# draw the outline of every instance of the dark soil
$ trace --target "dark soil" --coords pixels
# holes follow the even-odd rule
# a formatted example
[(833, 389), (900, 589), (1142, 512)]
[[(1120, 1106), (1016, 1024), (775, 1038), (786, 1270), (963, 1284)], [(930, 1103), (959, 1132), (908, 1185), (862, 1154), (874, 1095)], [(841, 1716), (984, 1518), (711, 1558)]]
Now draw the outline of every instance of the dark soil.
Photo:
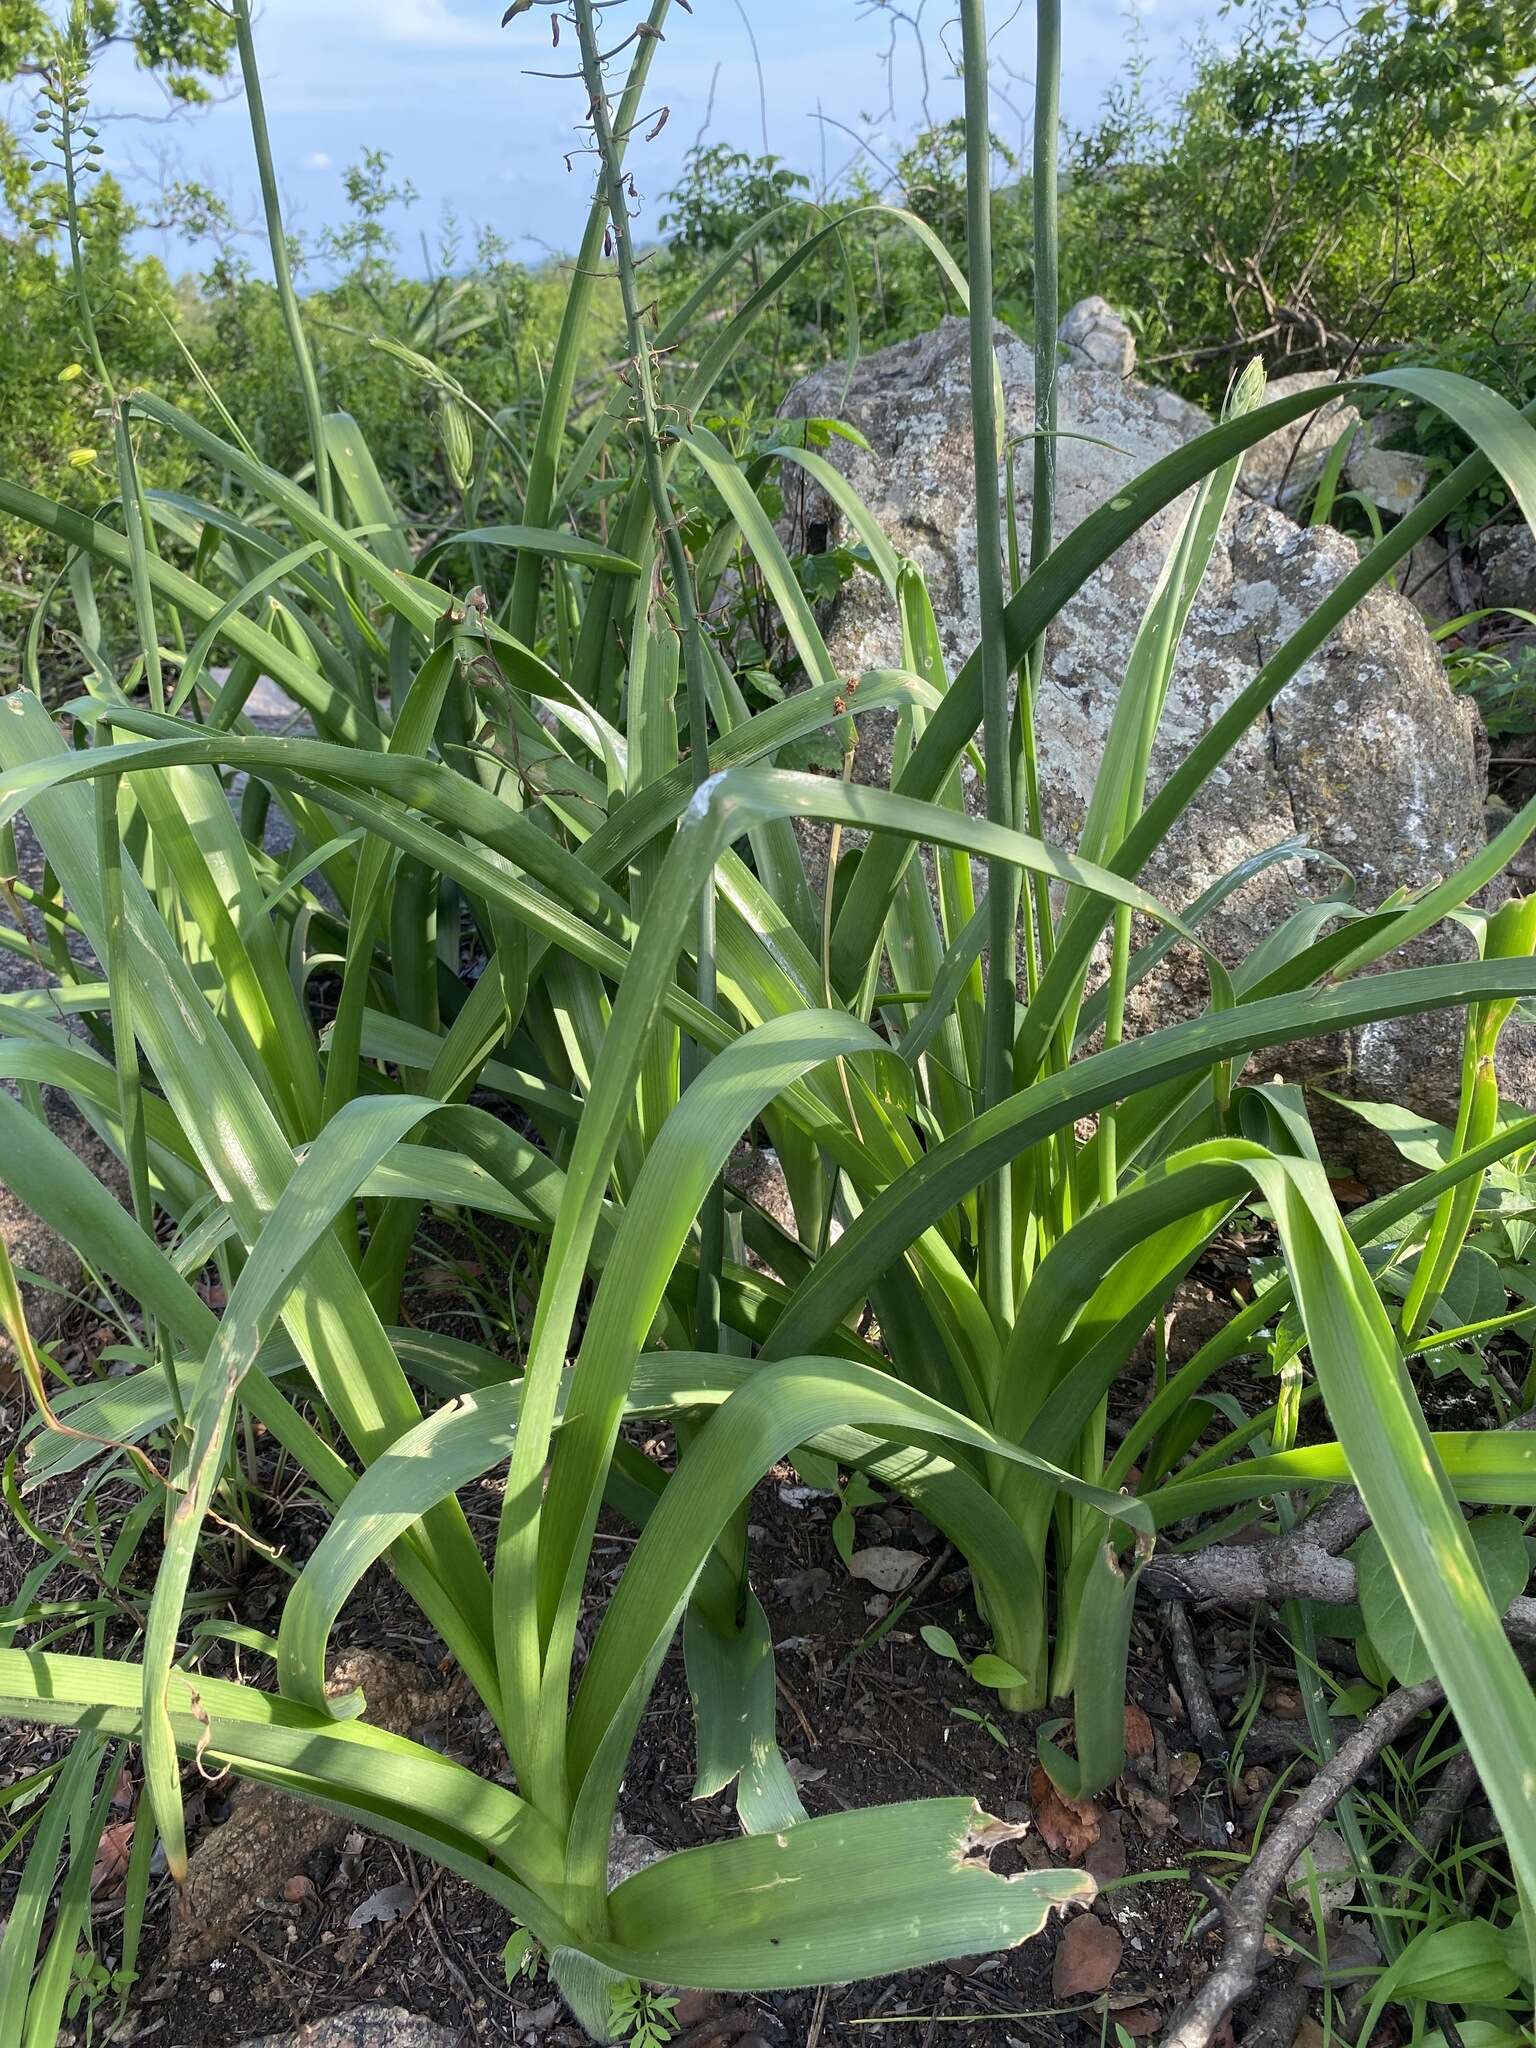
[[(1188, 1938), (1208, 1901), (1183, 1879), (1191, 1857), (1241, 1853), (1276, 1781), (1305, 1745), (1291, 1661), (1280, 1638), (1252, 1637), (1245, 1618), (1197, 1617), (1205, 1676), (1225, 1721), (1241, 1721), (1245, 1738), (1230, 1764), (1200, 1758), (1154, 1616), (1141, 1618), (1132, 1647), (1133, 1762), (1088, 1816), (1096, 1839), (1053, 1854), (1040, 1821), (1031, 1724), (996, 1714), (994, 1699), (922, 1643), (919, 1627), (939, 1623), (970, 1653), (985, 1647), (962, 1564), (926, 1524), (899, 1505), (861, 1511), (858, 1542), (918, 1551), (924, 1560), (910, 1600), (894, 1603), (846, 1574), (830, 1537), (835, 1501), (807, 1492), (787, 1465), (765, 1480), (751, 1504), (754, 1583), (771, 1620), (777, 1653), (780, 1740), (811, 1814), (936, 1795), (967, 1794), (1007, 1820), (1038, 1820), (1023, 1849), (1026, 1862), (1086, 1863), (1104, 1887), (1093, 1911), (1124, 1938), (1118, 1967), (1102, 1994), (1058, 1995), (1051, 1982), (1060, 1923), (1018, 1950), (821, 1993), (730, 1999), (687, 1994), (679, 2009), (688, 2048), (714, 2043), (876, 2044), (1104, 2042), (1116, 2024), (1134, 2038), (1154, 2038), (1213, 1960), (1215, 1942)], [(174, 1968), (175, 1888), (163, 1876), (153, 1885), (136, 1988), (117, 2039), (212, 2048), (363, 2006), (404, 2006), (456, 2031), (464, 2042), (574, 2044), (581, 2038), (545, 1979), (508, 1991), (501, 1958), (510, 1924), (483, 1895), (384, 1839), (339, 1827), (328, 1845), (296, 1855), (277, 1826), (258, 1886), (234, 1905), (231, 1938), (208, 1960)], [(385, 1652), (431, 1704), (408, 1731), (482, 1773), (505, 1776), (508, 1766), (488, 1714), (441, 1670), (442, 1647), (385, 1570), (376, 1567), (345, 1610), (335, 1648)], [(735, 1833), (733, 1794), (693, 1801), (693, 1727), (679, 1649), (662, 1669), (630, 1766), (620, 1809), (625, 1829), (669, 1851)], [(288, 1581), (258, 1557), (227, 1589), (221, 1612), (270, 1630)], [(194, 1840), (244, 1821), (236, 1788), (187, 1772), (185, 1788)], [(0, 1733), (0, 1787), (35, 1769), (68, 1740), (45, 1728)], [(298, 1564), (320, 1536), (321, 1518), (290, 1494), (264, 1531)], [(598, 1538), (588, 1590), (596, 1613), (623, 1565), (631, 1539), (616, 1522)], [(7, 1517), (0, 1516), (0, 1605), (14, 1596), (36, 1553)], [(1217, 1245), (1201, 1284), (1209, 1305), (1227, 1300), (1252, 1244)], [(116, 1960), (121, 1912), (108, 1874), (96, 1897), (98, 1952)], [(494, 1480), (462, 1496), (472, 1524), (490, 1546), (500, 1503)], [(213, 1643), (203, 1669), (264, 1682), (261, 1660)], [(1272, 1386), (1231, 1367), (1222, 1382), (1252, 1410), (1266, 1404)], [(401, 1917), (350, 1926), (360, 1907), (391, 1889)], [(153, 1578), (154, 1544), (146, 1537), (131, 1573), (141, 1588)], [(54, 1528), (70, 1506), (64, 1492), (33, 1507)], [(59, 1351), (80, 1366), (95, 1337), (88, 1328)], [(1173, 1346), (1175, 1361), (1204, 1335), (1197, 1315)], [(124, 1506), (110, 1483), (97, 1504), (106, 1523)], [(92, 2037), (77, 2019), (75, 2039), (100, 2038), (114, 2011), (101, 2007)], [(15, 1857), (0, 1872), (0, 1906), (15, 1882)], [(70, 1591), (63, 1572), (48, 1585), (50, 1598)], [(996, 1736), (972, 1717), (994, 1712)], [(665, 1460), (664, 1437), (645, 1446)]]
[[(385, 1839), (355, 1835), (288, 1869), (279, 1859), (230, 1946), (200, 1967), (167, 1968), (174, 1908), (167, 1882), (154, 1904), (134, 2009), (138, 2033), (205, 2048), (363, 2005), (405, 2005), (477, 2042), (578, 2043), (547, 1983), (509, 1994), (500, 1957), (510, 1927), (496, 1908), (461, 1880), (432, 1870)], [(1028, 1819), (1033, 1748), (1026, 1723), (1005, 1725), (1006, 1747), (950, 1710), (985, 1708), (989, 1699), (921, 1643), (919, 1624), (938, 1621), (968, 1647), (982, 1648), (961, 1569), (931, 1537), (933, 1585), (873, 1644), (868, 1588), (846, 1577), (833, 1550), (827, 1504), (785, 1505), (795, 1477), (787, 1468), (754, 1501), (756, 1579), (778, 1643), (781, 1741), (810, 1813), (963, 1792), (1005, 1818)], [(1051, 1989), (1055, 1927), (1018, 1951), (829, 1992), (744, 1999), (688, 1997), (680, 2011), (690, 2024), (713, 2018), (699, 2043), (751, 2035), (786, 2043), (921, 2043), (950, 2037), (936, 2022), (966, 2020), (965, 2042), (1100, 2040), (1105, 2019), (1102, 1999), (1057, 2000)], [(693, 1725), (679, 1653), (664, 1667), (631, 1762), (621, 1807), (625, 1830), (671, 1850), (736, 1833), (732, 1794), (693, 1802)], [(1205, 1905), (1183, 1882), (1129, 1883), (1110, 1891), (1094, 1909), (1117, 1923), (1126, 1942), (1108, 2006), (1139, 2035), (1168, 2013), (1205, 1961), (1185, 1946), (1185, 1931)], [(1106, 1827), (1089, 1863), (1102, 1859), (1105, 1876), (1179, 1868), (1190, 1847), (1157, 1784), (1191, 1743), (1148, 1631), (1138, 1680), (1157, 1745), (1146, 1774), (1102, 1802)], [(489, 1719), (471, 1699), (457, 1702), (421, 1655), (435, 1647), (390, 1580), (376, 1573), (351, 1613), (349, 1635), (414, 1666), (410, 1676), (442, 1687), (443, 1712), (413, 1733), (491, 1775), (506, 1767)], [(351, 1930), (347, 1920), (367, 1898), (405, 1883), (419, 1900), (405, 1919)], [(192, 1795), (202, 1825), (241, 1824), (225, 1786)], [(869, 1539), (913, 1543), (909, 1516), (895, 1510)], [(1225, 1841), (1225, 1799), (1213, 1785), (1205, 1793), (1223, 1809), (1215, 1830)], [(1030, 1839), (1031, 1859), (1068, 1862)]]

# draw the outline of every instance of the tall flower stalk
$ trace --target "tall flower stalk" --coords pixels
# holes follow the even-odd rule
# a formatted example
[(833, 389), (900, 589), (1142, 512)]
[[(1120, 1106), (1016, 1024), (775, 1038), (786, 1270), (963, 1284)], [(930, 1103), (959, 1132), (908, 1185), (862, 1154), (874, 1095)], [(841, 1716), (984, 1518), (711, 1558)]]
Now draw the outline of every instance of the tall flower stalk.
[(324, 412), (317, 373), (304, 329), (301, 309), (293, 279), (255, 49), (250, 0), (233, 0), (237, 45), (256, 157), (277, 294), (302, 394), (313, 461), (318, 502), (327, 519), (335, 516), (334, 488), (325, 435)]
[[(525, 524), (541, 528), (549, 525), (556, 503), (558, 481), (557, 466), (568, 428), (582, 339), (600, 273), (599, 266), (610, 218), (605, 202), (606, 182), (593, 206), (570, 273), (558, 340), (549, 363), (544, 396), (529, 456), (523, 515)], [(672, 0), (654, 0), (643, 33), (639, 38), (625, 89), (618, 103), (616, 120), (610, 115), (620, 163), (629, 131), (638, 116), (651, 62)], [(507, 622), (513, 634), (531, 645), (537, 633), (542, 562), (538, 556), (525, 552), (517, 560)], [(523, 10), (513, 7), (506, 18)]]
[[(985, 0), (962, 0), (967, 156), (967, 227), (971, 382), (987, 818), (1003, 828), (1011, 823), (1009, 664), (1004, 617), (1003, 538), (998, 485), (1000, 442), (994, 340), (990, 182), (990, 139)], [(1017, 911), (1017, 874), (1008, 862), (988, 861), (988, 966), (982, 1106), (992, 1108), (1011, 1091)], [(998, 1328), (1006, 1327), (1013, 1315), (1014, 1289), (1010, 1172), (1004, 1169), (989, 1184), (984, 1215), (984, 1295)]]
[[(573, 0), (584, 84), (589, 97), (589, 114), (609, 219), (609, 238), (620, 288), (644, 477), (673, 589), (683, 651), (693, 787), (697, 790), (709, 776), (707, 654), (693, 586), (693, 576), (666, 478), (656, 381), (656, 365), (639, 288), (628, 207), (634, 184), (624, 176), (622, 141), (613, 124), (592, 0)], [(723, 1196), (718, 1184), (701, 1216), (701, 1257), (695, 1338), (701, 1350), (717, 1347), (719, 1319), (719, 1275), (723, 1246)], [(706, 887), (699, 901), (696, 988), (700, 1002), (713, 1010), (716, 1000), (714, 890)], [(636, 32), (643, 40), (660, 40), (660, 29), (647, 22)], [(701, 1062), (696, 1045), (692, 1049), (693, 1072)]]
[[(1059, 0), (1037, 0), (1037, 45), (1032, 178), (1035, 431), (1028, 568), (1031, 573), (1042, 565), (1052, 548), (1057, 473), (1059, 273), (1058, 156), (1061, 28)], [(1020, 669), (1021, 803), (1027, 830), (1039, 837), (1043, 833), (1035, 723), (1044, 647), (1043, 637), (1032, 644)], [(1049, 890), (1042, 877), (1031, 878), (1032, 950), (1042, 970), (1052, 954), (1053, 930)]]

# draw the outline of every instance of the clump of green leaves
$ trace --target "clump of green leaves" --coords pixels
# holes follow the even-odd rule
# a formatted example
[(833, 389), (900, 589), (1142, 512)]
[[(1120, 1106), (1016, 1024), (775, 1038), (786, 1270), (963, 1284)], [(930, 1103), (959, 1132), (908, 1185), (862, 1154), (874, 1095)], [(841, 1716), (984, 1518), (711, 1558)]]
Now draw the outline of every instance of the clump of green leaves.
[(632, 2048), (660, 2048), (673, 2039), (678, 2030), (675, 2017), (678, 2001), (676, 1997), (657, 1991), (631, 1979), (613, 1987), (611, 1995), (611, 2015), (614, 2035), (619, 2041), (628, 2042)]
[(1458, 650), (1446, 656), (1447, 675), (1454, 687), (1473, 698), (1490, 739), (1506, 740), (1536, 733), (1536, 642), (1521, 640), (1502, 647), (1495, 645)]
[[(2, 1303), (36, 1403), (25, 1481), (91, 1488), (128, 1458), (143, 1496), (123, 1562), (154, 1519), (162, 1537), (125, 1656), (54, 1650), (37, 1576), (0, 1652), (3, 1711), (84, 1729), (7, 1933), (3, 1995), (21, 2010), (58, 1862), (90, 1836), (102, 1745), (134, 1739), (145, 1759), (144, 1835), (185, 1871), (184, 1762), (232, 1770), (344, 1808), (473, 1882), (518, 1925), (509, 1969), (539, 1953), (592, 2032), (668, 2028), (667, 1984), (759, 1991), (900, 1969), (1023, 1941), (1093, 1884), (1078, 1871), (993, 1872), (994, 1826), (964, 1796), (807, 1818), (777, 1740), (771, 1624), (754, 1588), (746, 1501), (782, 1459), (851, 1472), (839, 1543), (866, 1493), (899, 1495), (962, 1554), (993, 1649), (966, 1668), (998, 1693), (997, 1714), (1061, 1703), (1038, 1737), (1044, 1766), (1074, 1796), (1111, 1782), (1124, 1760), (1124, 1675), (1141, 1566), (1164, 1531), (1196, 1544), (1265, 1504), (1358, 1484), (1401, 1600), (1479, 1764), (1521, 1883), (1536, 1897), (1536, 1835), (1523, 1782), (1536, 1705), (1503, 1633), (1460, 1503), (1536, 1503), (1536, 1433), (1430, 1434), (1406, 1364), (1430, 1340), (1490, 1169), (1536, 1145), (1536, 1122), (1490, 1109), (1488, 1068), (1500, 1023), (1536, 986), (1524, 910), (1489, 924), (1480, 960), (1429, 968), (1386, 965), (1477, 896), (1536, 829), (1533, 804), (1434, 888), (1363, 917), (1305, 902), (1248, 962), (1215, 957), (1195, 906), (1160, 903), (1136, 879), (1183, 811), (1353, 607), (1495, 470), (1536, 510), (1536, 429), (1507, 403), (1446, 373), (1390, 369), (1366, 384), (1441, 406), (1478, 444), (1265, 661), (1159, 790), (1149, 763), (1179, 643), (1247, 449), (1327, 394), (1265, 402), (1256, 364), (1238, 380), (1223, 420), (1059, 539), (1041, 483), (1032, 563), (1003, 560), (992, 398), (984, 8), (966, 0), (969, 278), (923, 222), (886, 210), (957, 293), (972, 290), (978, 524), (992, 537), (979, 652), (950, 673), (927, 591), (807, 434), (753, 439), (718, 395), (821, 240), (795, 245), (723, 322), (699, 319), (738, 279), (741, 243), (675, 316), (640, 292), (627, 180), (668, 0), (608, 52), (590, 0), (569, 0), (600, 184), (526, 440), (416, 335), (376, 354), (461, 418), (449, 531), (392, 492), (357, 419), (322, 409), (307, 306), (281, 287), (283, 324), (304, 374), (314, 487), (265, 461), (231, 414), (216, 427), (149, 391), (115, 400), (116, 507), (95, 520), (0, 478), (0, 508), (69, 548), (82, 671), (67, 725), (27, 690), (0, 703), (0, 827), (24, 810), (45, 851), (47, 928), (78, 929), (106, 976), (54, 945), (49, 1006), (0, 998), (0, 1148), (8, 1182), (133, 1305), (133, 1371), (57, 1391), (11, 1292)], [(1242, 1079), (1249, 1055), (1317, 1034), (1469, 1005), (1466, 1118), (1422, 1181), (1344, 1219), (1297, 1092)], [(1139, 631), (1075, 852), (1040, 837), (1027, 783), (1038, 650), (1062, 606), (1151, 516), (1183, 502), (1172, 558)], [(482, 1702), (511, 1766), (492, 1778), (375, 1727), (326, 1689), (334, 1625), (378, 1562), (392, 1570)], [(256, 1481), (258, 1428), (321, 1503), (324, 1532), (286, 1591), (269, 1691), (206, 1670), (207, 1525)], [(699, 1797), (734, 1788), (742, 1832), (609, 1881), (629, 1749), (679, 1630), (696, 1720)], [(781, 463), (836, 490), (903, 634), (900, 667), (842, 675), (772, 517)], [(525, 1229), (541, 1255), (507, 1263), (516, 1347), (423, 1329), (406, 1312), (413, 1250), (426, 1211)], [(1278, 1245), (1269, 1285), (1174, 1374), (1137, 1378), (1135, 1348), (1218, 1231), (1261, 1204)], [(32, 1113), (44, 1083), (73, 1094), (130, 1165), (130, 1217)], [(1127, 991), (1176, 943), (1209, 980), (1204, 1013), (1127, 1040)], [(575, 396), (604, 262), (623, 305), (622, 373), (592, 410)], [(773, 1150), (787, 1201), (772, 1215), (722, 1184), (739, 1142)], [(890, 788), (853, 780), (857, 722), (878, 712), (898, 728)], [(599, 1612), (586, 1599), (604, 1509), (636, 1536)], [(169, 498), (142, 487), (142, 445), (179, 447), (204, 481)], [(275, 738), (246, 716), (258, 682), (281, 689), (314, 730)], [(1232, 1418), (1211, 1382), (1245, 1358), (1261, 1360), (1257, 1411)], [(96, 585), (127, 590), (134, 638), (121, 656), (102, 635)], [(460, 1499), (485, 1480), (501, 1492), (494, 1544), (478, 1542)], [(726, 596), (749, 567), (762, 625), (749, 639)], [(831, 741), (841, 773), (802, 774), (785, 757)], [(645, 1456), (631, 1424), (672, 1431), (675, 1457)], [(1042, 205), (1034, 278), (1054, 275), (1050, 206)], [(1304, 1372), (1328, 1426), (1299, 1440)], [(808, 858), (805, 824), (831, 828), (824, 871)], [(267, 852), (268, 807), (287, 821), (292, 850)], [(1112, 1445), (1106, 1410), (1120, 1392), (1133, 1412)], [(489, 444), (508, 459), (480, 510)], [(47, 1955), (37, 2027), (56, 2020)], [(192, 1284), (213, 1263), (221, 1310)]]
[(961, 1650), (950, 1632), (936, 1625), (924, 1625), (920, 1631), (922, 1641), (941, 1659), (958, 1664), (976, 1684), (998, 1691), (1016, 1688), (1025, 1682), (1022, 1674), (1013, 1666), (991, 1652), (983, 1652), (968, 1658)]

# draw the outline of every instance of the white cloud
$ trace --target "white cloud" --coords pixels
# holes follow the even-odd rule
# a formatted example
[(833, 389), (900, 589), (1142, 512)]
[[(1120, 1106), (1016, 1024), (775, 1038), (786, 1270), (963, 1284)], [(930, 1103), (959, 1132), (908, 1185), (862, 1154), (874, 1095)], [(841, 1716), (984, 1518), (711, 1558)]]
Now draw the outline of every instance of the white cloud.
[(304, 169), (311, 171), (324, 171), (331, 168), (333, 160), (328, 152), (322, 150), (318, 150), (309, 154), (304, 160)]
[(445, 0), (386, 0), (382, 6), (375, 0), (369, 14), (387, 41), (442, 47), (482, 46), (504, 44), (510, 31), (501, 31), (499, 17), (485, 0), (478, 0), (473, 18), (451, 12)]
[[(503, 31), (500, 26), (501, 9), (494, 0), (461, 0), (457, 10), (446, 0), (333, 0), (321, 25), (329, 34), (345, 33), (356, 55), (364, 52), (368, 43), (440, 49), (484, 48), (528, 40), (526, 26), (519, 21)], [(303, 19), (311, 32), (316, 28), (312, 0), (270, 0), (266, 13), (270, 21)]]

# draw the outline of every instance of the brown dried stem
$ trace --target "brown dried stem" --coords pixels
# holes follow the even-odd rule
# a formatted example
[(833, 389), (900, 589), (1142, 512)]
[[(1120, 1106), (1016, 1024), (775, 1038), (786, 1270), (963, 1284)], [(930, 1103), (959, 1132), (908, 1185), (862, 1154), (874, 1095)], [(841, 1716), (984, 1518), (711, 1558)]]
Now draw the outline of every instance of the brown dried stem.
[(1224, 1940), (1222, 1959), (1189, 2001), (1163, 2039), (1162, 2048), (1208, 2048), (1224, 2017), (1255, 1987), (1271, 1904), (1285, 1877), (1339, 1801), (1391, 1743), (1400, 1737), (1419, 1715), (1439, 1705), (1445, 1696), (1438, 1679), (1393, 1692), (1368, 1715), (1267, 1833), (1240, 1880), (1224, 1895), (1215, 1893)]
[[(1247, 1606), (1305, 1600), (1333, 1606), (1353, 1604), (1358, 1598), (1355, 1565), (1306, 1538), (1306, 1524), (1297, 1534), (1250, 1545), (1214, 1545), (1205, 1551), (1153, 1558), (1144, 1571), (1143, 1590), (1165, 1603)], [(1536, 1597), (1520, 1595), (1511, 1602), (1503, 1617), (1506, 1632), (1514, 1642), (1536, 1644)]]

